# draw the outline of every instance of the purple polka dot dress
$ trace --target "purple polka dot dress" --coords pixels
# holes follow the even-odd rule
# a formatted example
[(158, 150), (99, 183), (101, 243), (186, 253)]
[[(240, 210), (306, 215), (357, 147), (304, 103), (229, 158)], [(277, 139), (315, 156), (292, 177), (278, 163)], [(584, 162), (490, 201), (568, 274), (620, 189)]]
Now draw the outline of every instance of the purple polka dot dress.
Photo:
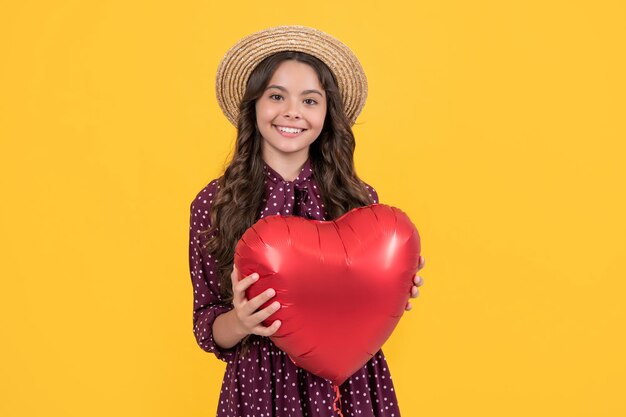
[[(191, 205), (189, 265), (194, 294), (193, 329), (197, 343), (204, 351), (212, 353), (227, 364), (218, 403), (217, 417), (271, 417), (275, 416), (294, 417), (328, 417), (341, 415), (332, 409), (336, 393), (331, 382), (296, 366), (284, 352), (274, 345), (270, 338), (254, 335), (250, 339), (252, 343), (249, 353), (243, 358), (239, 356), (241, 343), (229, 349), (223, 349), (216, 344), (212, 336), (212, 325), (217, 316), (232, 309), (234, 305), (224, 303), (220, 298), (220, 285), (217, 270), (211, 255), (205, 256), (200, 249), (207, 237), (197, 233), (209, 227), (209, 209), (219, 187), (216, 178), (199, 192)], [(367, 417), (399, 417), (400, 413), (389, 369), (383, 351), (379, 350), (366, 364), (339, 387), (341, 411), (344, 417), (352, 416)], [(265, 197), (266, 206), (260, 212), (258, 218), (279, 214), (300, 216), (320, 220), (328, 220), (313, 174), (310, 158), (302, 168), (298, 177), (293, 181), (286, 181), (268, 165), (264, 165), (266, 190)], [(377, 192), (367, 184), (372, 197), (378, 203)]]

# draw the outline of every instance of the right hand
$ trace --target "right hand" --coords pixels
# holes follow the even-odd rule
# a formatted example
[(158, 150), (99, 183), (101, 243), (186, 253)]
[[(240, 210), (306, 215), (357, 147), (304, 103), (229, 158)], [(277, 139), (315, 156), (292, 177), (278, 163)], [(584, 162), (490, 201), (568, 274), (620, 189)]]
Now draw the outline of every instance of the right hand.
[(240, 330), (246, 335), (250, 334), (254, 334), (262, 336), (271, 336), (278, 330), (281, 324), (280, 320), (275, 320), (268, 328), (261, 323), (280, 308), (280, 303), (276, 301), (265, 308), (257, 312), (260, 306), (275, 295), (275, 290), (270, 288), (252, 299), (248, 300), (245, 293), (246, 289), (259, 279), (259, 275), (256, 273), (251, 274), (240, 280), (240, 273), (233, 264), (233, 270), (231, 274), (233, 297), (233, 304)]

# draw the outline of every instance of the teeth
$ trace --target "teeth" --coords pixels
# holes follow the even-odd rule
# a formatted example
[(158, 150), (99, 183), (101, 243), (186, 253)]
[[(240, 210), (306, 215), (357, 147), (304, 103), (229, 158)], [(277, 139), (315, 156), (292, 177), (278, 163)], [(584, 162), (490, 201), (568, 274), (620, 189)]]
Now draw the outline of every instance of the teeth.
[(278, 130), (288, 133), (299, 133), (304, 129), (299, 129), (283, 127), (277, 126)]

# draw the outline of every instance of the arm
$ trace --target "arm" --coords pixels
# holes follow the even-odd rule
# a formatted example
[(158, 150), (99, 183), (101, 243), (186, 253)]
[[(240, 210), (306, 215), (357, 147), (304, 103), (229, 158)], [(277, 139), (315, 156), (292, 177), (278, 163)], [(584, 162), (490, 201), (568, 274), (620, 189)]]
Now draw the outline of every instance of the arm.
[(217, 188), (217, 180), (214, 180), (197, 195), (190, 207), (189, 263), (193, 291), (193, 331), (198, 345), (206, 352), (214, 353), (217, 358), (226, 362), (234, 359), (235, 350), (233, 345), (228, 348), (224, 348), (215, 342), (213, 334), (213, 325), (218, 317), (232, 310), (233, 305), (224, 303), (219, 296), (220, 279), (214, 261), (210, 256), (206, 256), (201, 250), (201, 246), (206, 242), (207, 236), (198, 234), (199, 231), (207, 229), (210, 225), (209, 212), (210, 206), (216, 194)]
[(235, 310), (231, 310), (215, 318), (213, 326), (213, 335), (215, 343), (220, 347), (224, 349), (230, 348), (238, 344), (246, 335), (238, 326), (239, 322), (237, 318)]

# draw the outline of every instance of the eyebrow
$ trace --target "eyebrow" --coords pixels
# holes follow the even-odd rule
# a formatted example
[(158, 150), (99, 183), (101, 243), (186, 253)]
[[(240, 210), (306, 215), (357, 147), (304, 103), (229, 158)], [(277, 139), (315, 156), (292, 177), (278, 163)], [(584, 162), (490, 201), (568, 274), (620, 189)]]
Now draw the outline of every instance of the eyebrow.
[[(305, 94), (315, 93), (323, 97), (322, 93), (320, 91), (313, 89), (308, 89), (310, 90), (306, 90), (302, 91), (301, 95), (307, 95)], [(278, 89), (285, 92), (288, 92), (288, 90), (284, 87), (277, 85), (271, 85), (267, 87), (266, 90), (273, 88)]]

